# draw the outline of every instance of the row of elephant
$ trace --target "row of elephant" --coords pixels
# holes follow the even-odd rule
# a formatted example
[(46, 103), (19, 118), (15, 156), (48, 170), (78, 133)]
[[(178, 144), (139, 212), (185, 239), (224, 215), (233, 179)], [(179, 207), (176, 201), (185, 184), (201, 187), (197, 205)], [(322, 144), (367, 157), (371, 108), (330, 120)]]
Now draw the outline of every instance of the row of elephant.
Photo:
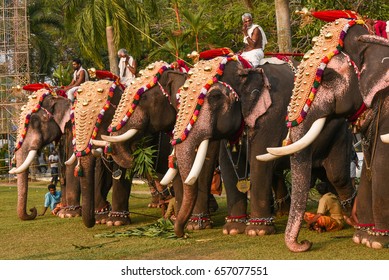
[[(82, 216), (85, 226), (92, 227), (96, 222), (95, 213), (117, 225), (129, 223), (128, 200), (131, 189), (130, 179), (125, 178), (126, 169), (133, 169), (133, 153), (139, 140), (148, 135), (154, 136), (151, 145), (158, 145), (157, 169), (162, 175), (168, 169), (165, 159), (169, 158), (169, 171), (161, 180), (162, 184), (173, 183), (179, 209), (175, 224), (175, 235), (183, 237), (185, 226), (206, 228), (212, 224), (208, 204), (208, 195), (214, 169), (219, 164), (227, 196), (228, 215), (222, 231), (226, 234), (244, 233), (254, 236), (272, 234), (276, 232), (272, 210), (273, 188), (278, 201), (288, 195), (282, 176), (284, 170), (290, 167), (292, 176), (291, 204), (285, 236), (286, 245), (293, 252), (308, 251), (312, 244), (308, 241), (297, 242), (310, 187), (315, 178), (330, 182), (346, 210), (350, 210), (356, 195), (350, 179), (350, 161), (352, 137), (347, 120), (355, 120), (366, 104), (363, 125), (359, 128), (364, 140), (365, 161), (357, 198), (357, 214), (359, 222), (352, 240), (376, 248), (388, 247), (389, 239), (389, 209), (385, 208), (389, 190), (384, 184), (386, 167), (384, 159), (389, 150), (378, 136), (389, 132), (386, 127), (387, 101), (389, 78), (389, 44), (387, 40), (370, 35), (360, 21), (338, 20), (326, 25), (312, 51), (308, 52), (299, 66), (297, 62), (277, 64), (266, 63), (258, 68), (243, 68), (239, 56), (231, 55), (198, 62), (187, 74), (174, 70), (172, 66), (161, 62), (149, 66), (138, 80), (124, 90), (117, 83), (104, 80), (84, 83), (77, 93), (77, 101), (73, 106), (67, 99), (37, 91), (42, 110), (32, 110), (22, 135), (23, 142), (15, 153), (18, 167), (10, 172), (18, 174), (18, 214), (21, 219), (34, 219), (37, 211), (27, 214), (27, 170), (30, 151), (37, 151), (50, 142), (61, 139), (69, 159), (66, 171), (66, 196), (69, 213), (80, 209), (80, 191), (82, 195)], [(328, 56), (327, 48), (319, 44), (332, 39), (332, 33), (339, 29), (347, 31), (347, 36), (333, 39), (338, 43)], [(247, 195), (236, 187), (240, 178), (245, 178), (250, 175), (250, 213), (248, 213)], [(233, 153), (225, 147), (239, 138), (248, 152)], [(307, 86), (313, 89), (306, 101), (296, 92)], [(108, 207), (106, 196), (109, 189), (112, 185), (112, 205)], [(291, 120), (302, 106), (303, 110), (297, 121), (298, 125)], [(285, 138), (294, 143), (281, 147)], [(289, 127), (284, 125), (287, 114)], [(289, 207), (280, 209), (287, 212)]]

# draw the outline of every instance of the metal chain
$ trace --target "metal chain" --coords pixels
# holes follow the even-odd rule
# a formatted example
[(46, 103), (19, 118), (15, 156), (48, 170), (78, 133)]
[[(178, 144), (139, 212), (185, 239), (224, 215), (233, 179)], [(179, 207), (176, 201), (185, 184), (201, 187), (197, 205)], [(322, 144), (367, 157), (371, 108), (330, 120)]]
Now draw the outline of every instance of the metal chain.
[(248, 174), (248, 160), (249, 162), (248, 155), (249, 154), (248, 135), (246, 138), (247, 143), (246, 144), (246, 158), (245, 173), (243, 178), (240, 178), (238, 172), (237, 174), (238, 165), (240, 160), (242, 147), (244, 145), (240, 145), (238, 156), (238, 159), (236, 165), (233, 161), (231, 153), (227, 146), (227, 142), (225, 145), (225, 148), (229, 158), (230, 162), (232, 163), (235, 174), (239, 182), (239, 180), (241, 180), (246, 179)]

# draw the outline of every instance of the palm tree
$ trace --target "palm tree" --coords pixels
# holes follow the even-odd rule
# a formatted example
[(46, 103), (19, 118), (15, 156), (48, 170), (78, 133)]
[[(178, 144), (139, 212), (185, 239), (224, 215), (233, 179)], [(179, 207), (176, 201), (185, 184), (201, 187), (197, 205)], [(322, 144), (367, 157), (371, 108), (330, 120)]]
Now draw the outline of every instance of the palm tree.
[(131, 54), (135, 56), (140, 53), (139, 43), (143, 34), (147, 34), (148, 26), (148, 16), (144, 8), (145, 4), (140, 1), (132, 0), (62, 0), (63, 9), (65, 16), (67, 29), (72, 33), (79, 44), (82, 52), (86, 57), (94, 62), (100, 68), (104, 67), (102, 56), (108, 52), (109, 66), (111, 72), (118, 73), (116, 50), (120, 46), (131, 50)]
[(175, 60), (184, 57), (184, 48), (186, 44), (188, 36), (189, 36), (188, 32), (185, 32), (178, 36), (175, 35), (174, 32), (168, 31), (167, 32), (163, 32), (164, 37), (166, 41), (166, 43), (165, 43), (153, 51), (151, 51), (149, 55), (149, 59), (157, 58), (168, 61)]
[(202, 14), (203, 16), (204, 9), (202, 9), (196, 14), (192, 13), (188, 10), (184, 10), (182, 13), (186, 20), (186, 21), (190, 28), (189, 31), (195, 39), (196, 49), (197, 52), (199, 52), (199, 40), (200, 30), (203, 34), (208, 32), (211, 30), (209, 26), (210, 26), (208, 22), (202, 19)]
[(34, 1), (29, 1), (27, 11), (29, 19), (30, 36), (29, 40), (30, 46), (30, 58), (31, 72), (37, 74), (37, 80), (43, 82), (46, 76), (50, 75), (55, 64), (56, 56), (55, 34), (59, 34), (63, 27), (61, 16), (56, 10), (52, 8), (46, 0), (36, 0)]

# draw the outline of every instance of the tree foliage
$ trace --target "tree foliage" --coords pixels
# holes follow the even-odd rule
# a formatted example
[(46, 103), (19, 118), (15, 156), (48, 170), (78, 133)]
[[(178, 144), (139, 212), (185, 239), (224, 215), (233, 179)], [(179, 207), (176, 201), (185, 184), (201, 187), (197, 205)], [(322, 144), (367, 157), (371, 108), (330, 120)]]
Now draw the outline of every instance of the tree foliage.
[[(75, 56), (81, 57), (85, 68), (92, 66), (103, 69), (109, 69), (106, 32), (107, 20), (111, 20), (114, 31), (114, 43), (116, 48), (126, 48), (137, 61), (140, 69), (150, 63), (160, 59), (170, 62), (180, 57), (185, 60), (186, 55), (197, 49), (201, 51), (212, 48), (223, 47), (228, 47), (236, 52), (243, 48), (241, 15), (246, 12), (253, 14), (254, 22), (262, 26), (266, 34), (268, 41), (265, 52), (278, 52), (275, 9), (275, 0), (233, 0), (229, 1), (213, 0), (146, 0), (142, 1), (134, 0), (60, 0), (51, 2), (51, 6), (46, 14), (56, 17), (60, 22), (65, 16), (65, 32), (52, 32), (47, 27), (43, 27), (31, 19), (31, 30), (37, 30), (36, 34), (39, 38), (33, 39), (49, 42), (56, 46), (58, 51), (49, 64), (43, 59), (45, 65), (59, 64), (63, 61), (67, 62)], [(368, 18), (389, 20), (389, 4), (385, 1), (293, 0), (288, 3), (291, 15), (292, 41), (292, 52), (303, 53), (311, 47), (311, 39), (318, 34), (320, 29), (325, 23), (316, 19), (312, 19), (311, 23), (304, 25), (300, 15), (295, 14), (295, 10), (305, 8), (317, 10), (338, 9), (351, 9)], [(39, 60), (33, 60), (32, 67), (41, 67)], [(52, 37), (48, 38), (37, 31), (48, 32)], [(108, 4), (108, 11), (104, 10), (104, 1)], [(47, 0), (34, 0), (31, 4)], [(41, 49), (34, 44), (35, 52)]]

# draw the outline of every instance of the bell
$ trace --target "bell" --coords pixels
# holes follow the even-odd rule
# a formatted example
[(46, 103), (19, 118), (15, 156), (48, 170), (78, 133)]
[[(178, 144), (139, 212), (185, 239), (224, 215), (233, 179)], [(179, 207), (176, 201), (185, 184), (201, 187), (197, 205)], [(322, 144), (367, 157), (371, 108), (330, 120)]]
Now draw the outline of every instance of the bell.
[(232, 152), (237, 152), (236, 145), (233, 145)]

